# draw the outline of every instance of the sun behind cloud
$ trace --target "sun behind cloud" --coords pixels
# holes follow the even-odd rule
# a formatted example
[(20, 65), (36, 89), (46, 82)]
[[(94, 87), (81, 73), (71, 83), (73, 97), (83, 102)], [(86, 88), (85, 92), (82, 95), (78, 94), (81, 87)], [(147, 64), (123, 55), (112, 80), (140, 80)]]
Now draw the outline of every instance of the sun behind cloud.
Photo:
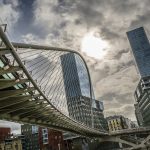
[(81, 48), (82, 52), (85, 52), (88, 56), (93, 57), (97, 59), (99, 59), (103, 58), (106, 53), (106, 50), (109, 46), (107, 42), (103, 40), (99, 37), (96, 37), (94, 34), (94, 32), (91, 32), (87, 34), (83, 37), (81, 44)]

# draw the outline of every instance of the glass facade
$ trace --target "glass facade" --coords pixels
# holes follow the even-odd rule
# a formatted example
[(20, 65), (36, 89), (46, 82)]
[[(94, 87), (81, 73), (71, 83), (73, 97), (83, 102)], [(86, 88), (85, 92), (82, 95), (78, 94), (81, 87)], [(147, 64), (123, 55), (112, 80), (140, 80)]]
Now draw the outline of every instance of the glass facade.
[(76, 55), (71, 53), (66, 53), (68, 54), (65, 54), (60, 57), (61, 59), (62, 71), (64, 84), (66, 97), (67, 101), (69, 116), (76, 120), (85, 124), (89, 126), (91, 126), (91, 115), (90, 117), (91, 111), (91, 107), (90, 90), (89, 79), (87, 71), (85, 65), (83, 61), (80, 57)]
[(150, 124), (150, 110), (149, 112), (150, 104), (150, 45), (149, 40), (143, 27), (141, 27), (134, 30), (128, 32), (127, 34), (132, 50), (134, 56), (138, 69), (141, 76), (141, 80), (140, 80), (138, 85), (135, 91), (135, 94), (134, 94), (136, 102), (135, 107), (135, 112), (136, 116), (139, 126), (149, 126)]
[(133, 53), (138, 69), (141, 76), (142, 77), (150, 76), (150, 44), (145, 32), (145, 31), (143, 27), (139, 27), (141, 28), (138, 28), (134, 30), (127, 32), (127, 35), (132, 49)]
[[(77, 69), (79, 80), (79, 82), (81, 90), (82, 96), (90, 97), (90, 86), (88, 73), (83, 61), (79, 56), (75, 55), (75, 57)], [(95, 96), (94, 95), (92, 92), (93, 95), (91, 96)]]
[(147, 78), (142, 78), (139, 83), (134, 94), (136, 102), (135, 107), (135, 112), (136, 116), (139, 126), (149, 126), (150, 124), (150, 77), (145, 77)]
[(94, 104), (93, 108), (97, 108), (98, 110), (102, 112), (104, 110), (104, 106), (102, 101), (96, 100), (94, 100)]
[(80, 57), (75, 55), (76, 54), (69, 53), (61, 56), (61, 61), (63, 76), (65, 89), (66, 97), (68, 98), (72, 97), (83, 96), (90, 97), (90, 90), (89, 79), (87, 71), (83, 61), (82, 61)]
[[(92, 99), (89, 97), (91, 97), (90, 92), (90, 87), (89, 78), (88, 74), (87, 69), (83, 61), (80, 57), (80, 56), (70, 53), (66, 54), (61, 56), (61, 61), (63, 77), (65, 90), (68, 108), (69, 114), (69, 116), (78, 121), (87, 125), (91, 127), (92, 125), (92, 114), (93, 116), (93, 121), (94, 125), (93, 127), (98, 129), (101, 130), (107, 129), (107, 123), (105, 119), (104, 120), (103, 109), (103, 103), (100, 101), (95, 100), (94, 95), (93, 88), (92, 91)], [(92, 113), (93, 111), (93, 115)]]

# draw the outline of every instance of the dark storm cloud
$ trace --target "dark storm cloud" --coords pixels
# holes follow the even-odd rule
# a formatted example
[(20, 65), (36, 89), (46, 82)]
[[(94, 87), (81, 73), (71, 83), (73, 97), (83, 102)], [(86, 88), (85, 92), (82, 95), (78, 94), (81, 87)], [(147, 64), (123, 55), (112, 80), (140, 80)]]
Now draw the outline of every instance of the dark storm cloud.
[(149, 17), (150, 15), (150, 10), (149, 10), (143, 14), (141, 14), (137, 15), (135, 19), (131, 22), (130, 27), (134, 28), (133, 27), (141, 26), (150, 25)]
[(105, 40), (113, 40), (111, 39), (115, 40), (119, 40), (117, 39), (122, 38), (117, 32), (113, 31), (111, 31), (109, 27), (105, 27), (101, 28), (101, 34)]
[(117, 52), (119, 53), (116, 53), (115, 57), (116, 59), (120, 59), (123, 53), (128, 53), (129, 51), (129, 49), (122, 49), (124, 50)]
[(100, 10), (100, 8), (98, 9), (96, 9), (98, 4), (96, 3), (99, 1), (89, 1), (91, 2), (87, 1), (86, 2), (84, 1), (79, 1), (81, 2), (77, 4), (76, 9), (77, 9), (76, 12), (79, 13), (79, 17), (80, 21), (81, 21), (85, 23), (86, 23), (88, 28), (95, 27), (95, 25), (99, 25), (103, 23), (104, 18), (103, 14)]

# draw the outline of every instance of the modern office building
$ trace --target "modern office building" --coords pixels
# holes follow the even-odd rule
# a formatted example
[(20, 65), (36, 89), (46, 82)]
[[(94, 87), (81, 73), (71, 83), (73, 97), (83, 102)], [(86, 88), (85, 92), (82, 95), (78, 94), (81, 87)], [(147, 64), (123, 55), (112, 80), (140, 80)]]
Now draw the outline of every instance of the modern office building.
[(134, 94), (136, 102), (135, 107), (135, 112), (137, 120), (139, 126), (149, 126), (150, 124), (150, 102), (150, 45), (149, 40), (147, 36), (149, 33), (146, 31), (145, 31), (143, 27), (141, 27), (134, 30), (127, 32), (127, 35), (132, 49), (133, 55), (135, 59), (139, 73), (141, 78), (135, 91), (135, 94)]
[(146, 78), (142, 78), (139, 83), (137, 87), (134, 95), (135, 97), (136, 102), (135, 107), (135, 112), (139, 126), (149, 126), (150, 124), (150, 77), (144, 77)]
[(131, 31), (127, 32), (127, 35), (132, 49), (133, 55), (135, 59), (136, 64), (141, 77), (143, 78), (144, 77), (150, 76), (150, 45), (149, 40), (146, 34), (146, 32), (143, 27), (142, 27), (135, 29)]
[(143, 126), (143, 119), (142, 114), (140, 110), (139, 104), (137, 103), (134, 104), (135, 110), (135, 117), (136, 115), (137, 122), (139, 126)]
[(77, 97), (68, 98), (67, 101), (69, 113), (69, 116), (76, 120), (89, 126), (91, 126), (91, 99), (89, 97), (81, 96), (75, 96)]
[(81, 96), (90, 97), (90, 87), (88, 74), (83, 62), (79, 57), (74, 54), (70, 53), (69, 53), (61, 56), (62, 73), (63, 73), (64, 84), (66, 96), (68, 98), (76, 97)]
[(91, 97), (90, 92), (90, 86), (88, 73), (84, 64), (83, 59), (82, 61), (79, 57), (74, 54), (67, 53), (67, 54), (62, 55), (60, 59), (61, 59), (62, 71), (63, 75), (65, 92), (67, 101), (69, 116), (76, 120), (89, 126), (93, 126), (94, 128), (101, 129), (103, 128), (100, 123), (104, 121), (103, 111), (101, 107), (103, 107), (102, 104), (98, 100), (96, 104), (96, 101), (94, 97), (94, 92), (92, 92), (92, 99), (89, 97)]
[(79, 58), (74, 55), (76, 54), (68, 53), (61, 56), (62, 73), (63, 73), (64, 84), (66, 96), (68, 108), (69, 116), (78, 121), (84, 123), (89, 126), (91, 126), (91, 111), (92, 101), (90, 98), (90, 88), (88, 76), (86, 69), (83, 67), (84, 63)]
[(107, 121), (104, 117), (103, 110), (104, 112), (104, 109), (103, 102), (99, 100), (93, 100), (95, 101), (93, 107), (92, 106), (93, 112), (93, 118), (94, 124), (94, 128), (104, 130), (108, 130), (108, 126)]

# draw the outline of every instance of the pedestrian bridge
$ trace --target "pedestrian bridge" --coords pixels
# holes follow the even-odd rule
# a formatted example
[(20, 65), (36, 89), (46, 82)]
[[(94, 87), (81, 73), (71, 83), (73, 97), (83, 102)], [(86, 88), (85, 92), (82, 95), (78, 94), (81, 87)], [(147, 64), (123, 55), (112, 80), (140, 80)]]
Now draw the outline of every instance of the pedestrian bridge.
[[(108, 135), (108, 132), (103, 129), (97, 130), (70, 117), (66, 111), (67, 106), (64, 85), (63, 80), (64, 74), (62, 74), (62, 62), (67, 64), (70, 61), (61, 61), (61, 57), (67, 54), (74, 54), (81, 70), (86, 73), (82, 79), (85, 80), (86, 85), (81, 85), (83, 93), (88, 93), (88, 96), (92, 98), (92, 92), (90, 74), (84, 59), (78, 52), (72, 50), (52, 47), (46, 46), (26, 44), (14, 43), (10, 42), (2, 27), (0, 27), (0, 36), (1, 40), (0, 51), (0, 119), (8, 120), (13, 121), (24, 123), (29, 123), (42, 126), (49, 127), (60, 130), (68, 131), (87, 136), (103, 136)], [(72, 75), (65, 73), (66, 76), (74, 78), (73, 73)], [(78, 89), (70, 92), (75, 95)], [(88, 121), (91, 122), (91, 120)]]
[[(91, 126), (88, 126), (70, 117), (66, 111), (67, 106), (66, 101), (66, 96), (65, 90), (63, 84), (63, 80), (61, 56), (68, 54), (74, 54), (79, 65), (81, 70), (85, 73), (83, 79), (81, 80), (85, 80), (86, 85), (81, 85), (83, 93), (88, 93), (88, 95), (92, 100), (92, 91), (90, 75), (88, 68), (84, 59), (78, 52), (68, 49), (37, 45), (30, 44), (14, 43), (10, 42), (2, 27), (0, 27), (0, 119), (22, 123), (27, 123), (53, 128), (59, 130), (67, 131), (75, 133), (83, 136), (104, 138), (102, 140), (114, 139), (115, 136), (125, 135), (127, 134), (148, 133), (150, 132), (150, 128), (143, 128), (124, 130), (109, 133), (102, 128), (99, 131)], [(66, 76), (74, 78), (73, 74), (69, 76), (66, 71)], [(76, 91), (72, 91), (74, 95)], [(67, 63), (67, 61), (63, 63)], [(91, 115), (92, 117), (92, 110)]]

